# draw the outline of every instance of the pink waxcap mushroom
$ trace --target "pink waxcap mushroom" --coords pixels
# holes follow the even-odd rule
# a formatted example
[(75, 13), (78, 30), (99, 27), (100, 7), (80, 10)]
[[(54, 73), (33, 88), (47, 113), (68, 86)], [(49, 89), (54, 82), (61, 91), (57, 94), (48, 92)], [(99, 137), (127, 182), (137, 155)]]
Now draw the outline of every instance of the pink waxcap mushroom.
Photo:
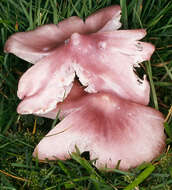
[(106, 91), (114, 93), (125, 99), (142, 104), (147, 105), (149, 101), (149, 96), (150, 88), (145, 76), (142, 81), (134, 72), (134, 66), (138, 66), (138, 63), (149, 59), (154, 50), (154, 46), (148, 43), (137, 41), (145, 36), (146, 32), (142, 30), (121, 30), (110, 32), (102, 32), (93, 34), (85, 35), (74, 33), (68, 43), (60, 46), (53, 52), (50, 55), (43, 58), (36, 64), (26, 71), (19, 81), (18, 92), (18, 98), (23, 99), (18, 108), (18, 112), (24, 114), (45, 114), (55, 109), (57, 104), (65, 99), (71, 90), (75, 76), (77, 74), (82, 85), (86, 87), (85, 91), (92, 93)]
[(84, 35), (78, 34), (76, 33), (72, 35), (69, 44), (74, 55), (72, 56), (75, 58), (76, 62), (73, 67), (82, 85), (87, 86), (86, 91), (92, 93), (92, 92), (109, 91), (117, 93), (120, 96), (125, 99), (142, 104), (147, 105), (149, 101), (150, 88), (145, 75), (142, 81), (134, 72), (134, 67), (139, 66), (138, 63), (148, 60), (150, 60), (150, 58), (155, 49), (153, 45), (149, 43), (138, 41), (146, 35), (146, 31), (142, 29), (138, 30), (119, 30), (111, 32), (95, 33), (96, 34)]
[(87, 95), (82, 98), (83, 105), (80, 109), (73, 112), (66, 117), (42, 139), (35, 149), (33, 156), (37, 156), (39, 160), (47, 160), (45, 159), (54, 160), (58, 159), (65, 160), (70, 158), (70, 153), (74, 152), (76, 146), (79, 148), (80, 152), (89, 151), (90, 153), (90, 159), (97, 159), (95, 164), (97, 167), (102, 169), (106, 167), (113, 169), (117, 164), (119, 160), (121, 161), (119, 167), (122, 170), (126, 170), (137, 166), (144, 162), (149, 162), (160, 154), (163, 150), (165, 146), (165, 139), (163, 123), (164, 119), (160, 112), (152, 108), (125, 100), (117, 96), (106, 93), (97, 93), (95, 94)]
[(39, 27), (33, 31), (23, 32), (19, 32), (11, 36), (7, 41), (5, 45), (4, 51), (7, 52), (12, 53), (25, 60), (32, 63), (35, 63), (43, 57), (48, 55), (52, 53), (58, 46), (71, 36), (71, 34), (75, 32), (84, 34), (96, 32), (100, 30), (103, 31), (110, 31), (118, 29), (121, 25), (120, 21), (120, 15), (121, 11), (120, 6), (109, 6), (111, 7), (104, 8), (98, 11), (87, 18), (85, 22), (80, 18), (75, 16), (68, 18), (56, 25), (54, 24), (49, 24)]

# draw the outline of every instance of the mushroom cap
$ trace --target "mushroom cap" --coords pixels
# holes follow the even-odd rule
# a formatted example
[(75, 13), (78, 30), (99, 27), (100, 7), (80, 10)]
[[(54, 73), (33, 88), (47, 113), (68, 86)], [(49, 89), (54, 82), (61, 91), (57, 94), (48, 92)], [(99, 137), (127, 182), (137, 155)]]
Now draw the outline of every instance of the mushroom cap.
[(71, 34), (76, 32), (84, 34), (96, 32), (100, 30), (105, 31), (109, 31), (118, 29), (121, 25), (120, 21), (120, 15), (121, 11), (120, 6), (111, 6), (106, 8), (98, 10), (98, 11), (91, 15), (84, 21), (80, 18), (76, 16), (71, 17), (62, 21), (57, 24), (49, 24), (41, 26), (34, 30), (33, 31), (21, 32), (14, 34), (8, 39), (5, 45), (4, 50), (5, 52), (12, 53), (25, 60), (32, 63), (36, 63), (38, 61), (42, 58), (51, 54), (56, 48), (67, 40), (71, 35)]
[(121, 162), (119, 168), (125, 170), (135, 167), (144, 162), (149, 162), (160, 154), (163, 150), (165, 146), (165, 139), (163, 123), (164, 118), (161, 113), (156, 110), (149, 107), (127, 101), (117, 96), (106, 93), (97, 93), (95, 94), (87, 95), (82, 98), (82, 106), (80, 109), (73, 112), (66, 117), (42, 139), (35, 149), (33, 156), (37, 156), (39, 160), (43, 160), (47, 159), (52, 160), (60, 159), (65, 160), (69, 158), (71, 153), (75, 151), (76, 146), (79, 148), (80, 152), (89, 151), (90, 153), (90, 159), (97, 159), (95, 165), (99, 168), (103, 168), (105, 167), (114, 169), (120, 159)]
[(134, 66), (139, 64), (138, 62), (149, 60), (154, 50), (154, 46), (148, 43), (137, 41), (145, 36), (146, 32), (142, 30), (121, 30), (109, 32), (101, 32), (89, 35), (73, 34), (67, 44), (63, 44), (57, 48), (54, 52), (42, 59), (24, 73), (19, 82), (18, 91), (18, 96), (20, 99), (24, 99), (19, 105), (18, 112), (24, 114), (45, 114), (55, 109), (57, 103), (62, 102), (68, 95), (72, 87), (75, 75), (77, 75), (82, 85), (86, 87), (85, 91), (92, 93), (104, 91), (114, 93), (125, 99), (142, 104), (147, 105), (149, 101), (150, 88), (145, 76), (142, 81), (135, 73), (134, 70)]

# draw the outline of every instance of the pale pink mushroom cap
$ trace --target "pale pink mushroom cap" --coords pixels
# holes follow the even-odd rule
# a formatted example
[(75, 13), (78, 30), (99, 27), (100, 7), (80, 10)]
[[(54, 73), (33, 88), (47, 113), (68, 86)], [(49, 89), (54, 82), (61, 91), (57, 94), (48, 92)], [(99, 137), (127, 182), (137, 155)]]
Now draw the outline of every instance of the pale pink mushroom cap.
[(130, 102), (126, 100), (122, 99), (117, 96), (104, 93), (90, 94), (82, 98), (82, 107), (70, 114), (66, 117), (42, 139), (35, 149), (33, 155), (38, 157), (39, 160), (43, 160), (47, 159), (52, 160), (60, 159), (65, 160), (70, 158), (70, 153), (75, 152), (75, 145), (79, 148), (80, 152), (89, 151), (91, 159), (97, 159), (95, 165), (99, 168), (103, 168), (105, 167), (114, 169), (119, 160), (121, 160), (119, 168), (123, 170), (126, 170), (137, 166), (144, 162), (149, 162), (160, 154), (163, 150), (165, 146), (165, 139), (163, 123), (164, 118), (161, 113), (149, 107)]
[(26, 71), (20, 79), (18, 89), (18, 96), (20, 99), (24, 99), (20, 104), (17, 111), (22, 114), (45, 114), (56, 108), (56, 104), (63, 101), (68, 95), (72, 87), (75, 76), (77, 74), (82, 85), (86, 87), (85, 91), (92, 93), (105, 91), (114, 93), (125, 99), (138, 103), (146, 105), (149, 101), (149, 96), (150, 88), (145, 76), (142, 81), (134, 72), (134, 66), (138, 65), (138, 63), (149, 59), (154, 50), (154, 47), (148, 43), (137, 41), (145, 36), (146, 32), (142, 30), (121, 30), (109, 32), (103, 32), (87, 35), (81, 35), (76, 33), (72, 35), (68, 43), (60, 46), (53, 52), (50, 55), (43, 58), (36, 64)]
[[(84, 23), (79, 17), (72, 17), (65, 20), (56, 25), (53, 24), (42, 26), (33, 31), (16, 33), (9, 38), (5, 46), (5, 51), (13, 53), (22, 58), (33, 63), (37, 62), (37, 64), (30, 68), (20, 79), (17, 93), (19, 98), (24, 100), (19, 105), (17, 111), (22, 114), (46, 114), (55, 109), (57, 104), (65, 99), (68, 95), (72, 87), (75, 76), (77, 75), (82, 85), (86, 87), (85, 91), (92, 93), (103, 91), (109, 91), (117, 94), (123, 98), (142, 104), (148, 104), (150, 90), (145, 75), (143, 80), (139, 79), (132, 69), (139, 63), (149, 59), (155, 48), (150, 44), (138, 41), (143, 38), (146, 34), (145, 30), (123, 30), (115, 31), (121, 26), (120, 19), (120, 15), (121, 11), (119, 6), (112, 6), (100, 10), (88, 17)], [(87, 34), (95, 32), (94, 34)]]
[(5, 45), (4, 51), (7, 52), (12, 53), (25, 60), (32, 63), (35, 63), (43, 57), (49, 55), (62, 43), (70, 37), (72, 33), (91, 33), (99, 31), (99, 30), (104, 31), (110, 31), (118, 29), (121, 25), (120, 21), (120, 15), (121, 11), (120, 6), (111, 6), (106, 8), (105, 8), (98, 11), (88, 17), (85, 22), (80, 18), (76, 16), (71, 17), (60, 22), (57, 25), (53, 24), (49, 24), (39, 27), (33, 31), (23, 32), (19, 32), (11, 36), (7, 41)]

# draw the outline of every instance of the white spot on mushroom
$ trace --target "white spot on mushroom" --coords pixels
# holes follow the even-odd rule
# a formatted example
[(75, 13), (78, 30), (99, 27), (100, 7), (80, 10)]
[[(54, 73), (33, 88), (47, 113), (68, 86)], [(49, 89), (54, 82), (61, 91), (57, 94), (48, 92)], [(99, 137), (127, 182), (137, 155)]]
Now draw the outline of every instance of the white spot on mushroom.
[(79, 40), (80, 36), (78, 33), (74, 33), (74, 35), (73, 33), (71, 37), (72, 43), (74, 46), (78, 46), (80, 43), (80, 38)]
[(41, 49), (46, 52), (47, 51), (49, 50), (49, 47), (45, 47)]
[(98, 47), (101, 49), (105, 49), (107, 44), (105, 43), (107, 42), (101, 41), (98, 43)]

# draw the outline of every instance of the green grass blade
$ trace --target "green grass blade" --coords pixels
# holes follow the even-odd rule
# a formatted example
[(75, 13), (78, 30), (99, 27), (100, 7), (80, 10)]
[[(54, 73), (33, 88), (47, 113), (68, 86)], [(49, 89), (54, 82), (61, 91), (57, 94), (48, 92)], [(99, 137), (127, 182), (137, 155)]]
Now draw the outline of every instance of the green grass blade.
[(149, 21), (148, 25), (147, 23), (147, 28), (154, 27), (159, 21), (160, 23), (160, 21), (168, 11), (169, 10), (172, 8), (172, 3), (170, 2), (155, 16), (151, 21)]
[(153, 165), (151, 165), (145, 169), (133, 182), (123, 189), (126, 190), (133, 190), (135, 188), (141, 183), (155, 170), (155, 166)]
[(122, 17), (121, 17), (123, 25), (123, 26), (126, 30), (128, 27), (128, 21), (127, 8), (126, 0), (120, 0), (120, 4), (122, 12)]
[(155, 88), (152, 76), (152, 72), (151, 63), (149, 60), (146, 65), (146, 67), (149, 79), (151, 88), (152, 96), (154, 104), (155, 109), (159, 110), (157, 109), (159, 109), (158, 104), (158, 102)]
[(56, 24), (58, 23), (59, 17), (57, 11), (57, 4), (56, 0), (50, 0), (51, 5), (53, 10), (53, 23)]

